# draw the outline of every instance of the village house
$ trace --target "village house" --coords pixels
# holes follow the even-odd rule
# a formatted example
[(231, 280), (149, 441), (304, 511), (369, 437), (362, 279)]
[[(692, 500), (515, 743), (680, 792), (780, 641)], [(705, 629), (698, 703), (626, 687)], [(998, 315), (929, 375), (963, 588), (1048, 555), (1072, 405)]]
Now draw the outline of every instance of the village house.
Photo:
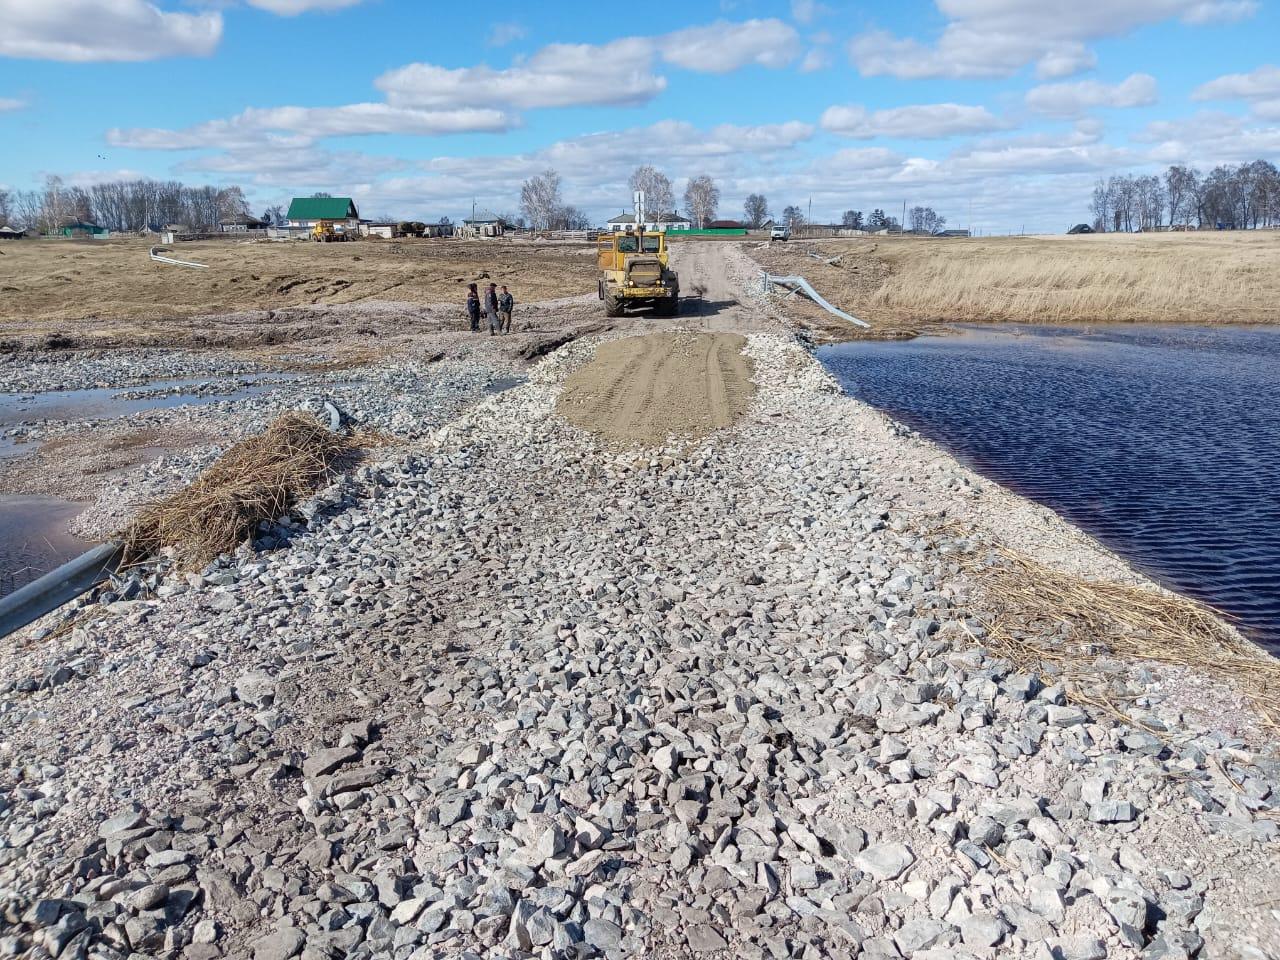
[[(642, 226), (644, 231), (673, 232), (692, 229), (691, 221), (681, 216), (676, 212), (659, 214), (645, 222)], [(607, 221), (607, 227), (610, 232), (624, 232), (629, 229), (635, 229), (635, 215), (628, 213), (623, 213)]]
[(360, 219), (356, 206), (350, 197), (306, 197), (292, 199), (286, 217), (286, 225), (293, 230), (302, 230), (309, 231), (319, 223), (327, 222), (342, 227), (353, 235), (359, 233)]
[(469, 218), (463, 220), (460, 235), (469, 238), (490, 238), (504, 236), (505, 226), (501, 218), (489, 212), (485, 211), (474, 214)]
[(222, 219), (219, 223), (220, 231), (224, 233), (245, 233), (252, 231), (264, 230), (269, 224), (265, 221), (248, 214), (242, 214)]

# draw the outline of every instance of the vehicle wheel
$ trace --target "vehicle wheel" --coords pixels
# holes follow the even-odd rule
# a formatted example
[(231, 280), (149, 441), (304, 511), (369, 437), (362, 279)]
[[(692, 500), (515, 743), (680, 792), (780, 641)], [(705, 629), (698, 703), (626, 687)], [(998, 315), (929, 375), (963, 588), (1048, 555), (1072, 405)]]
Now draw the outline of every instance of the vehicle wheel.
[(673, 317), (679, 315), (679, 294), (677, 290), (673, 295), (661, 301), (658, 306), (658, 315), (665, 317)]
[(604, 298), (605, 313), (606, 317), (618, 317), (623, 315), (623, 307), (619, 300), (606, 292)]

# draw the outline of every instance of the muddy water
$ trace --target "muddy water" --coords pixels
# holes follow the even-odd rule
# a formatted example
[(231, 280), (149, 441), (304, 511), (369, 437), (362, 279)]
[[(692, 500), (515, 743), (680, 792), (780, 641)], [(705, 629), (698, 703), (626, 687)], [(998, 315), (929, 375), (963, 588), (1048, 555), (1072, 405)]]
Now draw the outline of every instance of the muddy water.
[(957, 335), (908, 341), (846, 344), (821, 350), (818, 356), (849, 392), (918, 429), (977, 470), (1064, 515), (1159, 582), (1224, 610), (1269, 647), (1280, 651), (1280, 330), (1143, 325), (1070, 328), (1007, 325), (961, 329)]
[(82, 510), (84, 505), (45, 497), (7, 496), (0, 499), (0, 596), (6, 595), (34, 580), (92, 546), (66, 532), (67, 524)]

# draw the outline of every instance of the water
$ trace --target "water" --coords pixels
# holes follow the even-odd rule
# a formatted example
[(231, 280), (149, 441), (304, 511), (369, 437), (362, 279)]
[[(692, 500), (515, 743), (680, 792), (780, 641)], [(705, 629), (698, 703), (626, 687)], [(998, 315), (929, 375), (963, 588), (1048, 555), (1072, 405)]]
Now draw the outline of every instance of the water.
[[(0, 430), (22, 423), (43, 420), (105, 419), (126, 416), (143, 411), (187, 405), (199, 405), (256, 396), (278, 388), (278, 383), (257, 383), (261, 379), (286, 380), (296, 379), (295, 373), (242, 374), (224, 382), (207, 378), (157, 381), (130, 387), (99, 388), (33, 393), (0, 393)], [(167, 392), (172, 390), (189, 391), (198, 387), (210, 387), (213, 392)], [(127, 398), (123, 395), (144, 393), (149, 395)]]
[(83, 505), (47, 497), (31, 496), (6, 496), (0, 499), (0, 596), (7, 595), (78, 555), (92, 545), (66, 532), (66, 524), (83, 509)]
[(1256, 640), (1280, 651), (1280, 330), (1157, 326), (1075, 328), (1003, 325), (961, 329), (955, 337), (924, 337), (905, 342), (859, 342), (822, 349), (818, 356), (848, 391), (934, 439), (976, 470), (1057, 511), (1168, 588), (1204, 601), (1235, 617)]

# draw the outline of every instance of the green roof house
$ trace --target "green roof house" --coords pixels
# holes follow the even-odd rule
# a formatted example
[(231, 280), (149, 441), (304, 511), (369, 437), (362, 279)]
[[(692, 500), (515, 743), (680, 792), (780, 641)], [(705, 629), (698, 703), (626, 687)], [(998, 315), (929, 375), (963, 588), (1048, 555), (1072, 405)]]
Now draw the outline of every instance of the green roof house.
[(340, 222), (349, 221), (352, 227), (358, 225), (359, 215), (352, 198), (332, 197), (306, 197), (292, 199), (287, 215), (288, 225), (294, 227), (310, 227), (321, 221)]

